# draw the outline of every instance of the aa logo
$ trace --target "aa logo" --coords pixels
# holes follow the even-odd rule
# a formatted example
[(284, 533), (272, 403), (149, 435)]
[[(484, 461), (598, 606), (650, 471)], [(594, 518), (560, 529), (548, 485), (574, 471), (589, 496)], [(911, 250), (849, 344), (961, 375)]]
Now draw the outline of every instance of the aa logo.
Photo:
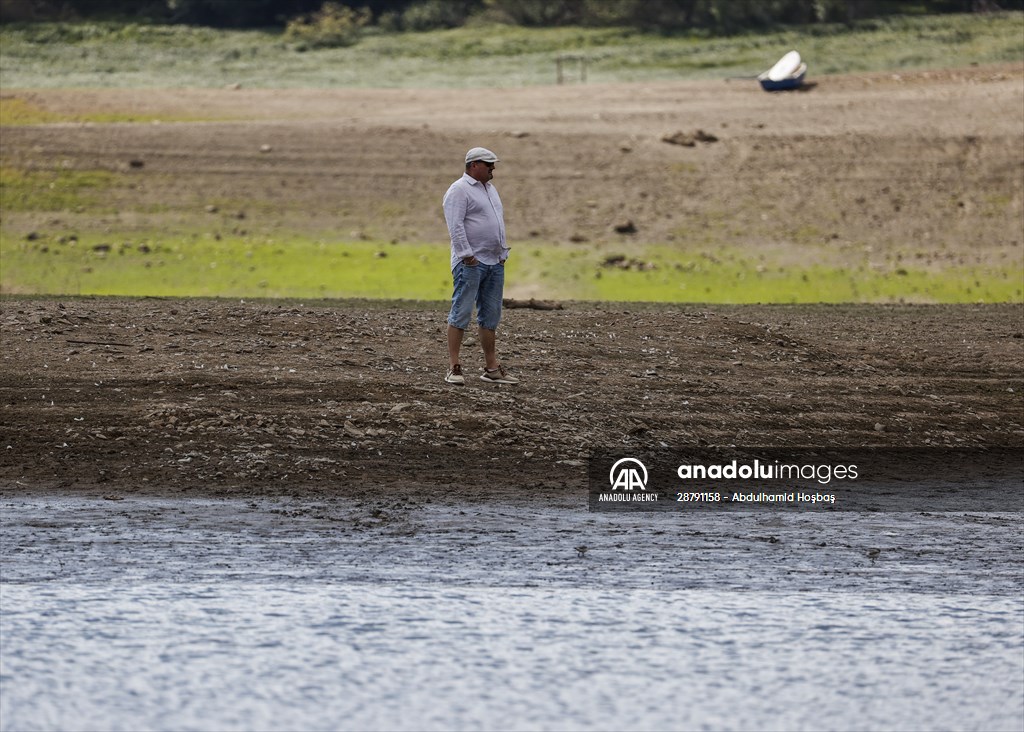
[(609, 474), (609, 478), (612, 490), (622, 490), (629, 491), (640, 490), (647, 491), (648, 472), (644, 464), (639, 460), (632, 458), (623, 458), (614, 463)]

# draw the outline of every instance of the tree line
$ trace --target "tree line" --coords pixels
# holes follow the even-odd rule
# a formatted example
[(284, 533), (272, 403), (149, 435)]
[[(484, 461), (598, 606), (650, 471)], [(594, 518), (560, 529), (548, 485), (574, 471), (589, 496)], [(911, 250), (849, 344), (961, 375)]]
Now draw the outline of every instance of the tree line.
[(643, 29), (668, 31), (694, 29), (725, 32), (779, 25), (849, 22), (895, 14), (927, 14), (1024, 10), (1024, 0), (354, 0), (3, 0), (0, 4), (0, 22), (111, 19), (191, 24), (228, 28), (284, 26), (323, 13), (355, 12), (368, 22), (393, 31), (459, 27), (472, 19), (534, 27), (569, 25), (598, 26), (629, 26)]

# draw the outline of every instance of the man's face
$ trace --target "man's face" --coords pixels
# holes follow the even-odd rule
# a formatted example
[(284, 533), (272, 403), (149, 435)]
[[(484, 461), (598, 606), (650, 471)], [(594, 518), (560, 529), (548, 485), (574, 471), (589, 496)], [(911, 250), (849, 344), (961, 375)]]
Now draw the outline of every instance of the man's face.
[(496, 164), (482, 161), (475, 161), (472, 165), (473, 170), (472, 172), (475, 179), (483, 183), (490, 181), (493, 177), (493, 171)]

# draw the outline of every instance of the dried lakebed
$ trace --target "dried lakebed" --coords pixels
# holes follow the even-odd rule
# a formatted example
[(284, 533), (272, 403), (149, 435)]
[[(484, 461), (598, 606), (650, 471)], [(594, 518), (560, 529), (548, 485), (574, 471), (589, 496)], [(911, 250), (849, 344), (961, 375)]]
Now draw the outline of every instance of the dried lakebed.
[(1019, 729), (1024, 721), (1024, 615), (1020, 512), (998, 511), (872, 513), (600, 514), (586, 511), (585, 457), (597, 445), (706, 444), (999, 448), (1019, 445), (1022, 342), (1017, 307), (664, 308), (570, 305), (565, 311), (509, 313), (503, 353), (524, 384), (515, 390), (472, 384), (458, 391), (443, 384), (441, 319), (433, 307), (411, 304), (100, 300), (5, 300), (2, 321), (0, 543), (0, 726), (4, 729), (394, 729), (398, 728)]

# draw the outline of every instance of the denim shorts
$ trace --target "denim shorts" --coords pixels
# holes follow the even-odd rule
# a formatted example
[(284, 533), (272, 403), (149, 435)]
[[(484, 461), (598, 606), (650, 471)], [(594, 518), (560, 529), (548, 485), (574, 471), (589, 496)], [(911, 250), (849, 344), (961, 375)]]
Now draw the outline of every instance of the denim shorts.
[(496, 330), (501, 317), (504, 275), (504, 268), (503, 264), (487, 265), (480, 263), (471, 266), (459, 261), (452, 272), (454, 285), (451, 308), (447, 323), (464, 331), (470, 324), (474, 303), (477, 311), (477, 320), (480, 327), (490, 330)]

